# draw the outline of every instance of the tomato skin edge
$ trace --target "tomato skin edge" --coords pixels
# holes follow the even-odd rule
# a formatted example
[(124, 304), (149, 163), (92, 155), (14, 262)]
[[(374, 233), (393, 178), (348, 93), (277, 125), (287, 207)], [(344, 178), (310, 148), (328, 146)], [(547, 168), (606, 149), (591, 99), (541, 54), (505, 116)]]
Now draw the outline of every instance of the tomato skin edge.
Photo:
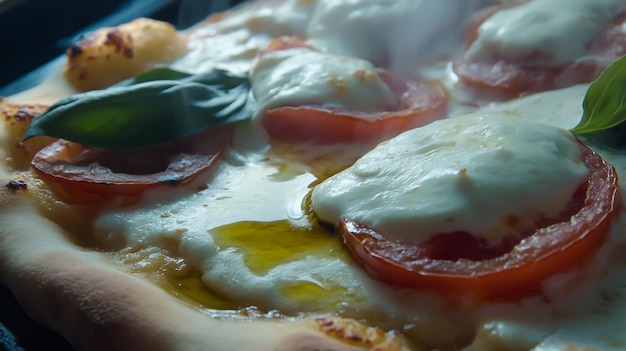
[[(615, 169), (592, 150), (580, 144), (585, 161), (590, 170), (590, 174), (583, 207), (565, 224), (559, 223), (537, 230), (533, 235), (523, 240), (509, 253), (495, 259), (476, 262), (467, 260), (449, 261), (424, 258), (419, 262), (413, 262), (415, 268), (409, 267), (404, 262), (396, 262), (377, 250), (378, 242), (384, 241), (389, 242), (383, 235), (371, 229), (347, 220), (342, 220), (337, 229), (355, 260), (373, 277), (394, 286), (430, 290), (452, 295), (478, 298), (515, 298), (537, 292), (543, 280), (557, 273), (566, 271), (581, 264), (602, 246), (607, 239), (613, 217), (619, 210), (621, 203), (617, 175)], [(464, 264), (473, 269), (453, 269)], [(568, 229), (572, 230), (583, 227), (581, 232), (564, 231)], [(602, 195), (594, 201), (595, 194)], [(532, 246), (537, 242), (542, 246)]]
[[(376, 143), (397, 135), (406, 130), (422, 126), (443, 117), (447, 106), (448, 97), (440, 86), (431, 85), (414, 77), (406, 78), (391, 71), (380, 68), (377, 72), (381, 79), (397, 97), (396, 109), (371, 113), (355, 110), (328, 109), (318, 105), (284, 106), (269, 109), (260, 114), (261, 124), (271, 139), (287, 142), (311, 142), (315, 144), (350, 143)], [(316, 49), (301, 38), (292, 36), (284, 36), (272, 40), (268, 46), (259, 53), (260, 57), (272, 52), (297, 48)]]
[[(78, 157), (90, 147), (63, 140), (57, 140), (38, 152), (31, 162), (32, 168), (37, 176), (45, 182), (51, 190), (57, 194), (61, 199), (69, 203), (83, 203), (107, 201), (115, 198), (122, 199), (124, 203), (131, 203), (140, 199), (141, 195), (147, 191), (160, 188), (176, 186), (187, 183), (207, 170), (213, 165), (220, 153), (219, 151), (209, 155), (181, 155), (180, 159), (171, 163), (167, 170), (153, 174), (139, 175), (111, 172), (107, 172), (105, 176), (99, 175), (94, 176), (86, 173), (91, 169), (87, 166), (82, 166), (86, 171), (81, 174), (62, 171), (65, 167), (74, 165), (62, 163)], [(60, 170), (55, 169), (60, 166)]]
[[(452, 61), (452, 70), (458, 78), (464, 87), (474, 90), (479, 95), (486, 95), (492, 99), (507, 100), (533, 93), (564, 88), (579, 84), (588, 83), (596, 79), (609, 64), (626, 54), (626, 35), (621, 28), (626, 16), (626, 8), (623, 8), (621, 13), (611, 20), (600, 34), (585, 44), (589, 51), (584, 56), (567, 63), (557, 66), (542, 66), (526, 65), (521, 62), (512, 62), (496, 57), (486, 60), (474, 60), (464, 57), (460, 57)], [(480, 11), (471, 18), (466, 29), (465, 47), (468, 48), (478, 39), (480, 26), (499, 11), (513, 8), (522, 4), (501, 4), (490, 6)], [(593, 60), (588, 59), (593, 56)]]
[(271, 109), (264, 112), (261, 118), (261, 123), (271, 139), (290, 142), (311, 142), (318, 144), (361, 142), (379, 142), (399, 134), (404, 131), (425, 125), (442, 117), (446, 108), (447, 97), (439, 87), (432, 87), (423, 82), (415, 81), (399, 83), (397, 77), (392, 77), (390, 73), (381, 74), (393, 89), (402, 101), (399, 110), (376, 113), (373, 121), (359, 118), (360, 113), (356, 111), (336, 111), (314, 106), (287, 106)]

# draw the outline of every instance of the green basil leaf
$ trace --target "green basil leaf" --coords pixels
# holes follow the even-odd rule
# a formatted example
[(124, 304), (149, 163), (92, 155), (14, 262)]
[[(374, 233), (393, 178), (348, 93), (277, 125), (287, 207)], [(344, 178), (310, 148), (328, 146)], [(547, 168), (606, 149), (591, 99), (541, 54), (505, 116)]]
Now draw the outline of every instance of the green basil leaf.
[[(150, 71), (133, 79), (107, 89), (77, 94), (62, 100), (49, 108), (47, 112), (34, 119), (25, 134), (24, 140), (37, 136), (46, 135), (96, 147), (107, 148), (129, 148), (147, 146), (179, 139), (213, 127), (245, 120), (251, 118), (256, 108), (247, 76), (234, 74), (223, 70), (215, 70), (204, 74), (190, 75), (170, 70), (159, 69), (158, 71)], [(163, 76), (171, 78), (176, 77), (180, 78), (161, 80)]]
[(583, 103), (583, 115), (581, 120), (578, 125), (571, 130), (573, 133), (580, 134), (590, 133), (604, 130), (612, 128), (626, 121), (626, 55), (606, 68), (598, 78), (591, 84), (586, 93)]

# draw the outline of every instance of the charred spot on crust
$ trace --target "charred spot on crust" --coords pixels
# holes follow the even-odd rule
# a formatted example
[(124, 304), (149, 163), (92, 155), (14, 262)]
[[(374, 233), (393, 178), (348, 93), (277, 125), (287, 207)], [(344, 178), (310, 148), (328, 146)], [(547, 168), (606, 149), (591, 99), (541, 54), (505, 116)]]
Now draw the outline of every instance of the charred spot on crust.
[(74, 58), (82, 54), (84, 50), (83, 49), (79, 44), (74, 44), (68, 48), (66, 52), (66, 53), (69, 58)]
[(130, 59), (132, 59), (134, 55), (134, 53), (133, 48), (126, 46), (125, 48), (124, 46), (123, 52), (124, 56)]
[(3, 119), (8, 123), (28, 124), (35, 118), (44, 113), (48, 106), (39, 104), (9, 104), (2, 110), (1, 114)]
[(82, 66), (79, 70), (78, 78), (81, 80), (83, 80), (87, 79), (89, 72), (89, 70), (87, 68), (83, 67)]
[(12, 191), (16, 192), (21, 190), (23, 191), (28, 190), (28, 185), (25, 181), (21, 180), (11, 180), (6, 184), (6, 188)]
[(19, 108), (17, 112), (14, 116), (18, 121), (31, 121), (42, 112), (34, 110), (33, 106), (25, 106), (20, 108)]
[(403, 350), (407, 344), (403, 338), (394, 332), (386, 332), (378, 328), (370, 327), (360, 323), (355, 320), (351, 319), (328, 317), (318, 317), (313, 320), (321, 332), (330, 337), (348, 344), (354, 346), (371, 350)]
[(92, 33), (87, 34), (83, 34), (79, 36), (76, 40), (66, 51), (66, 56), (70, 59), (75, 58), (83, 54), (85, 46), (88, 46), (90, 42), (94, 41), (94, 37)]
[(340, 340), (343, 340), (368, 344), (372, 344), (372, 341), (365, 338), (359, 334), (355, 328), (352, 328), (348, 325), (342, 325), (336, 322), (330, 318), (326, 318), (322, 317), (315, 320), (319, 327), (325, 334), (330, 335)]
[(130, 45), (132, 42), (132, 36), (126, 36), (119, 28), (115, 28), (106, 33), (106, 39), (103, 45), (110, 45), (115, 47), (115, 52), (119, 53), (120, 51), (126, 58), (132, 59), (134, 55), (133, 49)]
[(122, 48), (124, 44), (124, 39), (123, 34), (119, 29), (115, 28), (106, 33), (106, 38), (105, 45), (110, 45), (115, 46), (117, 52), (119, 52)]

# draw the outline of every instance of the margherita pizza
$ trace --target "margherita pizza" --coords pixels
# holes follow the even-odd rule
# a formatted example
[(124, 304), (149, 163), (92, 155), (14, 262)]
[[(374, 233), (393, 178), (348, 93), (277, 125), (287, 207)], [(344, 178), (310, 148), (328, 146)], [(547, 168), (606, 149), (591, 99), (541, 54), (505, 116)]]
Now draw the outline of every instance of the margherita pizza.
[(626, 171), (623, 85), (626, 80), (626, 3), (622, 0), (423, 1), (407, 0), (259, 0), (216, 15), (183, 32), (156, 20), (140, 19), (118, 27), (100, 29), (69, 48), (63, 70), (38, 87), (1, 100), (0, 159), (0, 276), (33, 319), (62, 334), (78, 350), (592, 350), (619, 350), (626, 347), (626, 223), (622, 192)]

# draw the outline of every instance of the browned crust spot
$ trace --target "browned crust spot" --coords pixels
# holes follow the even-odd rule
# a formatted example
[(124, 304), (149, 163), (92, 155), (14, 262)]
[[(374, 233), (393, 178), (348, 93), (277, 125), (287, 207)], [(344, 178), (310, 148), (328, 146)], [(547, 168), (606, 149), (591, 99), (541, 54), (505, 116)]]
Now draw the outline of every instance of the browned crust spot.
[(133, 58), (134, 54), (132, 46), (133, 42), (133, 37), (129, 34), (124, 34), (119, 28), (114, 28), (107, 32), (105, 41), (103, 45), (110, 45), (115, 47), (115, 52), (119, 53), (121, 52), (126, 58), (131, 59)]
[(83, 53), (83, 49), (77, 44), (73, 44), (66, 50), (66, 54), (70, 59), (79, 56)]
[(79, 91), (85, 91), (104, 88), (130, 77), (161, 63), (171, 62), (187, 51), (186, 39), (177, 32), (175, 27), (165, 22), (144, 18), (140, 18), (130, 22), (116, 27), (102, 28), (82, 37), (66, 51), (67, 60), (64, 67), (63, 72), (68, 81)]
[(2, 117), (7, 123), (12, 124), (21, 124), (26, 123), (27, 126), (33, 119), (38, 116), (45, 112), (48, 107), (47, 105), (39, 104), (7, 104), (1, 113)]
[(124, 36), (122, 32), (117, 28), (114, 28), (107, 32), (106, 37), (106, 41), (105, 39), (104, 45), (111, 45), (115, 47), (116, 48), (116, 52), (120, 52), (122, 48), (124, 45)]
[(6, 188), (14, 192), (16, 192), (20, 190), (28, 190), (28, 185), (25, 181), (21, 180), (11, 180), (6, 184)]
[(0, 113), (0, 117), (8, 134), (8, 144), (4, 145), (10, 153), (7, 160), (9, 168), (16, 169), (26, 169), (31, 159), (37, 151), (46, 145), (51, 142), (52, 138), (44, 137), (34, 138), (26, 142), (22, 141), (23, 136), (28, 127), (33, 120), (45, 112), (49, 106), (42, 104), (18, 104), (6, 103), (3, 107)]
[(331, 337), (357, 347), (375, 351), (391, 351), (408, 350), (410, 349), (404, 339), (394, 332), (386, 332), (378, 328), (366, 326), (352, 319), (323, 317), (314, 319), (318, 327), (322, 332)]
[[(30, 191), (27, 192), (28, 183), (26, 181), (16, 178), (10, 180), (6, 179), (2, 179), (3, 186), (0, 186), (0, 213), (10, 208), (14, 208), (21, 200), (26, 199), (21, 195), (26, 195), (27, 197), (32, 195)], [(1, 239), (2, 231), (0, 226), (0, 241)], [(23, 187), (22, 183), (26, 184), (26, 188), (21, 188)], [(2, 262), (2, 257), (0, 257), (0, 262)]]

